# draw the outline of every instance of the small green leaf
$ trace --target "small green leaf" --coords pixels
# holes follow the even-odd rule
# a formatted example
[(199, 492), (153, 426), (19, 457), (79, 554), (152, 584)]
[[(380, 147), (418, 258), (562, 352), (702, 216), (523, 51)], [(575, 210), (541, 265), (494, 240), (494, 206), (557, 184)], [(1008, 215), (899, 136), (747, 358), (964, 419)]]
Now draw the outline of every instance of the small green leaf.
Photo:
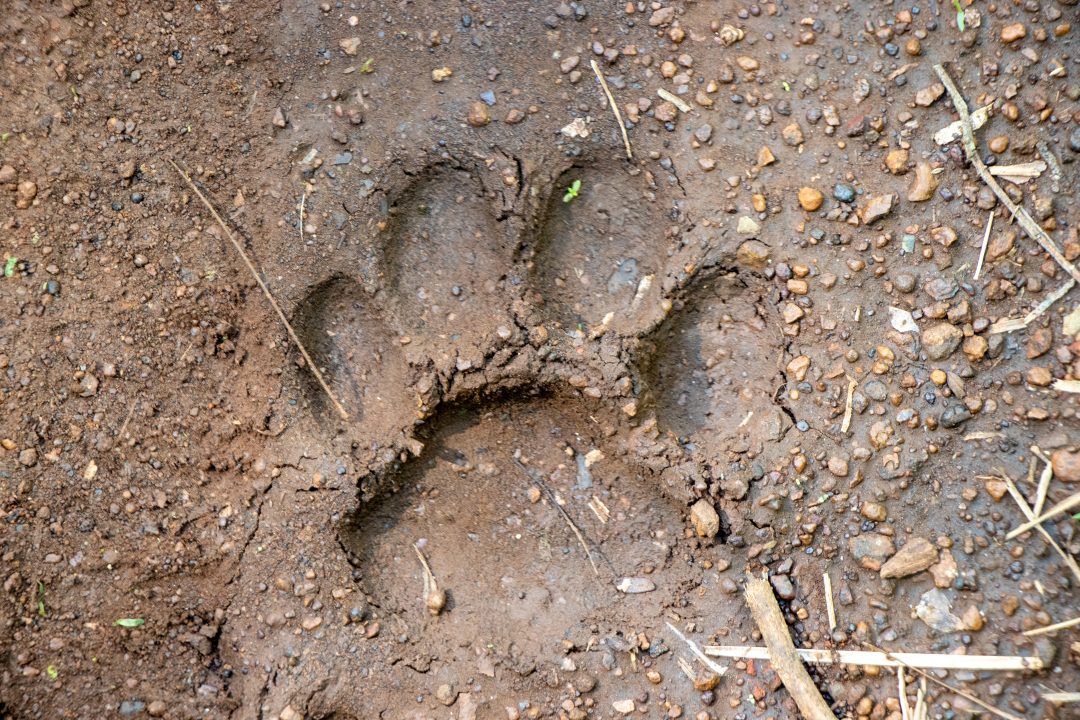
[(18, 262), (18, 258), (14, 256), (9, 256), (6, 261), (4, 268), (4, 276), (9, 278), (13, 276)]
[(953, 5), (957, 13), (956, 17), (958, 29), (962, 32), (965, 30), (966, 22), (965, 10), (961, 7), (960, 0), (953, 0)]
[(0, 142), (6, 143), (9, 139), (11, 137), (12, 133), (8, 132), (2, 132), (4, 133), (0, 133)]
[(582, 181), (576, 178), (566, 190), (563, 199), (563, 203), (568, 203), (579, 196), (580, 189), (582, 185)]
[(40, 617), (46, 617), (47, 612), (44, 600), (45, 590), (43, 582), (39, 580), (37, 584), (38, 595), (37, 610)]
[(359, 69), (361, 73), (369, 74), (374, 72), (374, 58), (367, 58), (362, 64)]
[(140, 618), (123, 618), (116, 620), (114, 624), (126, 628), (136, 628), (145, 624), (145, 620)]
[(787, 92), (791, 92), (791, 87), (789, 83), (787, 81), (783, 81), (782, 84), (783, 89)]
[(58, 669), (53, 665), (49, 665), (46, 670), (48, 677), (52, 680), (56, 680), (59, 674)]
[(1072, 516), (1072, 517), (1075, 521), (1076, 520), (1080, 521), (1080, 513), (1077, 513)]

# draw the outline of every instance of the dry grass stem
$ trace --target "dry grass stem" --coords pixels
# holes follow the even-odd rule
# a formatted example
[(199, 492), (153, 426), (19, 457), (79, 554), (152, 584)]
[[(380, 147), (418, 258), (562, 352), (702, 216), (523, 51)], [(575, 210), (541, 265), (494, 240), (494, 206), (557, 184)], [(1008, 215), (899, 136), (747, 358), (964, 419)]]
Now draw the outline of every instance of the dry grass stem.
[(989, 214), (986, 228), (982, 242), (981, 248), (973, 278), (975, 280), (979, 279), (982, 269), (994, 220), (994, 214), (992, 210)]
[(828, 620), (829, 621), (830, 631), (834, 631), (837, 625), (833, 596), (831, 578), (828, 573), (823, 573), (823, 582)]
[(853, 411), (853, 395), (858, 383), (848, 376), (848, 384), (847, 395), (845, 405), (845, 409), (841, 429), (841, 433), (845, 433), (849, 430)]
[(558, 511), (577, 539), (584, 550), (595, 575), (599, 577), (600, 573), (589, 544), (576, 524), (558, 501), (553, 491), (538, 477), (531, 474), (521, 461), (514, 457), (513, 462), (532, 480), (538, 485), (547, 497), (550, 503)]
[[(906, 667), (926, 679), (978, 705), (993, 714), (1008, 720), (1023, 720), (1019, 717), (988, 704), (977, 697), (944, 682), (918, 668), (902, 663)], [(875, 647), (867, 643), (863, 643), (869, 647)], [(894, 658), (894, 654), (885, 653)], [(881, 653), (880, 648), (873, 648)]]
[(629, 139), (621, 113), (616, 103), (605, 79), (595, 59), (591, 60), (591, 66), (606, 96), (617, 122), (623, 141), (628, 160), (633, 160), (633, 155)]
[[(1075, 578), (1080, 582), (1080, 563), (1060, 546), (1043, 526), (1038, 524), (1037, 529), (1044, 538), (1058, 553), (1072, 572)], [(1033, 511), (1010, 477), (1001, 471), (1001, 478), (1006, 484), (1008, 491), (1026, 518), (1030, 520), (1036, 517)]]
[(290, 338), (299, 351), (321, 387), (343, 420), (348, 421), (350, 416), (330, 388), (318, 367), (299, 338), (280, 306), (243, 248), (215, 208), (187, 174), (179, 166), (176, 162), (170, 159), (170, 164), (184, 180), (211, 214), (229, 240), (285, 327)]
[(1001, 334), (1023, 329), (1046, 312), (1055, 302), (1063, 297), (1076, 285), (1076, 280), (1070, 278), (1048, 296), (1034, 309), (1022, 318), (1003, 318), (992, 324), (989, 330), (989, 334)]
[(1045, 701), (1050, 702), (1063, 704), (1068, 703), (1075, 703), (1080, 702), (1080, 692), (1054, 692), (1050, 693), (1043, 693), (1042, 697)]
[(1064, 621), (1051, 625), (1026, 631), (1022, 634), (1026, 636), (1035, 636), (1050, 633), (1080, 625), (1080, 616), (1072, 619)]
[(1076, 492), (1055, 505), (1043, 514), (1034, 518), (1029, 520), (1017, 528), (1011, 531), (1007, 534), (1006, 539), (1013, 539), (1027, 531), (1060, 514), (1067, 512), (1080, 505), (1080, 492)]
[(947, 91), (959, 115), (963, 133), (963, 145), (968, 159), (974, 166), (980, 177), (1032, 238), (1075, 280), (1080, 281), (1080, 272), (1059, 250), (1053, 240), (1031, 217), (1023, 207), (1016, 204), (1008, 194), (1003, 190), (981, 158), (974, 137), (968, 106), (953, 80), (941, 64), (936, 64), (934, 69)]
[(706, 655), (693, 640), (689, 639), (670, 622), (665, 622), (671, 630), (688, 648), (697, 658), (711, 670), (718, 675), (722, 676), (726, 673), (727, 667), (717, 663)]
[[(890, 653), (860, 650), (841, 650), (797, 648), (796, 652), (801, 660), (816, 664), (842, 664), (858, 666), (891, 667), (917, 667), (927, 669), (945, 669), (975, 671), (1037, 671), (1043, 669), (1043, 662), (1037, 657), (978, 655), (958, 655), (934, 653), (910, 653), (904, 652)], [(769, 659), (768, 649), (763, 647), (745, 646), (720, 646), (710, 645), (703, 648), (704, 652), (711, 656), (744, 659)]]

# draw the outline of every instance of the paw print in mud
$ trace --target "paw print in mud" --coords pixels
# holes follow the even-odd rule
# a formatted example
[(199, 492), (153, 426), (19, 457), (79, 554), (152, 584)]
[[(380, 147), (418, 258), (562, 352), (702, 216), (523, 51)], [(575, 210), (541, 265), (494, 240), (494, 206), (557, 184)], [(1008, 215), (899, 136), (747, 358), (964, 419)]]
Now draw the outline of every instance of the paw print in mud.
[[(343, 271), (316, 284), (299, 307), (297, 324), (328, 381), (354, 418), (344, 432), (362, 447), (377, 441), (401, 451), (361, 481), (361, 506), (340, 528), (340, 540), (378, 614), (452, 667), (472, 668), (478, 654), (493, 654), (509, 666), (566, 654), (565, 639), (594, 624), (663, 627), (661, 609), (691, 577), (672, 552), (684, 536), (688, 485), (672, 469), (698, 448), (723, 457), (779, 438), (791, 422), (772, 400), (783, 378), (781, 337), (761, 279), (725, 268), (725, 255), (686, 243), (694, 224), (682, 213), (679, 187), (662, 172), (611, 161), (579, 158), (525, 184), (511, 202), (487, 168), (458, 163), (429, 167), (390, 203), (380, 247), (378, 288), (371, 290)], [(445, 612), (436, 618), (423, 607), (424, 577), (412, 544), (418, 543), (447, 598)], [(309, 372), (299, 370), (314, 412), (335, 421)], [(709, 534), (726, 533), (734, 520), (721, 509)], [(411, 698), (405, 681), (399, 701)]]

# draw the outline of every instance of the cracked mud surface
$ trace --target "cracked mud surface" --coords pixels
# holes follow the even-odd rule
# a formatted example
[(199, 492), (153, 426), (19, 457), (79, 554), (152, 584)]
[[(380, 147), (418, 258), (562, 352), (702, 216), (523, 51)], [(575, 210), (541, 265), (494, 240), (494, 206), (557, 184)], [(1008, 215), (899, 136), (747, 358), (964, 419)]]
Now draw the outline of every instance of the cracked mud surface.
[[(282, 2), (18, 2), (0, 18), (0, 213), (13, 272), (0, 280), (0, 503), (0, 718), (613, 718), (632, 700), (634, 717), (797, 717), (793, 703), (765, 663), (735, 663), (711, 695), (695, 688), (678, 661), (692, 659), (667, 622), (701, 643), (757, 644), (739, 588), (745, 572), (769, 570), (796, 642), (814, 647), (1043, 656), (1051, 667), (1040, 674), (951, 672), (947, 680), (1022, 717), (1068, 717), (1038, 692), (1076, 687), (1075, 633), (1028, 637), (1022, 631), (1076, 615), (1076, 578), (1041, 537), (1003, 538), (1023, 518), (993, 474), (1009, 473), (1034, 500), (1033, 446), (1064, 453), (1078, 442), (1077, 398), (1049, 385), (1080, 374), (1078, 343), (1062, 330), (1076, 290), (1025, 331), (991, 336), (991, 320), (1024, 315), (1065, 279), (999, 211), (982, 279), (972, 278), (989, 208), (956, 146), (938, 148), (930, 134), (955, 119), (947, 100), (915, 97), (935, 81), (931, 63), (946, 61), (971, 102), (996, 104), (982, 138), (1012, 136), (1000, 163), (1031, 161), (1046, 140), (1063, 171), (1010, 187), (1068, 253), (1077, 255), (1075, 37), (1075, 3), (976, 4), (982, 24), (961, 35), (943, 2), (913, 11), (883, 2), (846, 6), (717, 3), (478, 5)], [(341, 423), (228, 242), (164, 160), (181, 161), (227, 217), (352, 418)], [(897, 718), (895, 675), (827, 665), (813, 675), (839, 717)], [(932, 542), (938, 566), (896, 581), (880, 577), (881, 561), (919, 537)], [(912, 611), (936, 587), (970, 623), (963, 632), (934, 632)], [(587, 65), (597, 56), (630, 124), (631, 162)], [(424, 610), (418, 542), (450, 600), (437, 618)], [(918, 162), (930, 162), (942, 190), (928, 202), (905, 200)], [(934, 359), (925, 330), (947, 320), (965, 340)], [(1080, 551), (1075, 523), (1066, 516), (1046, 527), (1068, 554)], [(962, 697), (932, 692), (934, 717), (969, 712)], [(830, 573), (841, 624), (829, 629), (821, 582)], [(890, 306), (914, 313), (917, 332), (900, 332), (889, 321)], [(894, 210), (865, 224), (869, 199), (896, 196)], [(822, 208), (806, 212), (796, 198), (807, 185), (824, 192)], [(661, 86), (693, 104), (688, 114), (662, 107)], [(1001, 44), (1002, 28), (1023, 21), (1027, 39)], [(699, 533), (701, 503), (716, 510), (714, 531)], [(746, 37), (726, 47), (722, 24), (735, 23)], [(560, 130), (578, 118), (590, 132), (574, 139)], [(1055, 478), (1047, 503), (1075, 488)]]

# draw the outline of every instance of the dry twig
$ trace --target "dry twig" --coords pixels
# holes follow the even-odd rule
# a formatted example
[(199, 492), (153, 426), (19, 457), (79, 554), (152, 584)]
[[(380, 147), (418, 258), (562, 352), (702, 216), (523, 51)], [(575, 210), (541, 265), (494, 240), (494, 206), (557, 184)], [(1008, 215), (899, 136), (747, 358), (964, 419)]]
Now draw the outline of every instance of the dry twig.
[(1003, 318), (992, 324), (989, 330), (989, 334), (997, 334), (1006, 333), (1026, 328), (1031, 323), (1047, 311), (1054, 303), (1065, 295), (1075, 286), (1077, 281), (1070, 277), (1066, 282), (1050, 294), (1034, 309), (1023, 318)]
[(989, 215), (976, 268), (973, 277), (974, 280), (978, 280), (983, 266), (988, 245), (988, 241), (992, 230), (994, 219), (994, 214), (992, 210)]
[(827, 572), (823, 574), (823, 581), (827, 613), (829, 623), (830, 631), (834, 631), (837, 625), (832, 589), (831, 578)]
[(720, 665), (707, 656), (698, 646), (694, 641), (688, 638), (681, 632), (669, 621), (665, 624), (675, 633), (678, 638), (684, 642), (692, 653), (704, 664), (711, 670), (718, 675), (722, 676), (726, 673), (727, 667)]
[[(795, 648), (800, 660), (817, 664), (842, 664), (860, 666), (891, 667), (918, 667), (926, 669), (945, 669), (975, 671), (1039, 671), (1045, 666), (1039, 657), (978, 655), (961, 655), (930, 653), (890, 653), (860, 650), (842, 650)], [(769, 659), (769, 648), (746, 646), (709, 646), (702, 649), (709, 656), (745, 659)]]
[[(1075, 578), (1080, 582), (1080, 564), (1065, 550), (1060, 546), (1042, 525), (1036, 525), (1037, 529), (1044, 538), (1062, 558), (1073, 573)], [(1030, 520), (1036, 517), (1033, 511), (1010, 477), (1003, 472), (999, 470), (1009, 492), (1025, 517)]]
[(1051, 625), (1026, 631), (1022, 634), (1026, 636), (1035, 636), (1050, 633), (1080, 625), (1080, 616), (1072, 619), (1064, 621)]
[(776, 600), (770, 583), (766, 578), (749, 576), (745, 592), (745, 598), (768, 649), (770, 662), (802, 714), (808, 720), (835, 720), (835, 716), (799, 659), (781, 610)]
[(245, 251), (215, 208), (187, 174), (179, 166), (176, 162), (170, 159), (170, 164), (184, 180), (211, 214), (228, 238), (236, 251), (242, 259), (250, 273), (275, 311), (284, 325), (291, 340), (296, 346), (321, 387), (328, 397), (343, 420), (349, 421), (349, 415), (330, 388), (318, 367), (297, 335), (288, 319)]
[[(1010, 720), (1022, 720), (1022, 719), (1010, 713), (1001, 710), (964, 691), (954, 687), (938, 679), (922, 670), (905, 663), (900, 663), (907, 668), (936, 684), (945, 688), (951, 692), (964, 698), (976, 704), (995, 715)], [(868, 643), (862, 643), (880, 652), (885, 652)], [(895, 654), (885, 653), (891, 657), (895, 658)]]
[(944, 85), (960, 117), (963, 133), (963, 145), (968, 159), (974, 166), (980, 177), (1032, 238), (1075, 280), (1080, 281), (1080, 271), (1063, 255), (1049, 235), (1036, 223), (1022, 206), (1017, 205), (1007, 193), (1003, 190), (982, 160), (974, 138), (968, 106), (953, 80), (941, 64), (935, 64), (934, 69)]
[(1043, 514), (1029, 520), (1017, 528), (1011, 531), (1007, 534), (1006, 539), (1012, 539), (1025, 532), (1060, 514), (1064, 513), (1080, 505), (1080, 492), (1076, 492), (1055, 505)]
[(591, 66), (597, 78), (600, 83), (615, 117), (623, 140), (628, 160), (633, 160), (633, 156), (629, 139), (621, 113), (616, 103), (605, 79), (595, 59), (591, 60)]

